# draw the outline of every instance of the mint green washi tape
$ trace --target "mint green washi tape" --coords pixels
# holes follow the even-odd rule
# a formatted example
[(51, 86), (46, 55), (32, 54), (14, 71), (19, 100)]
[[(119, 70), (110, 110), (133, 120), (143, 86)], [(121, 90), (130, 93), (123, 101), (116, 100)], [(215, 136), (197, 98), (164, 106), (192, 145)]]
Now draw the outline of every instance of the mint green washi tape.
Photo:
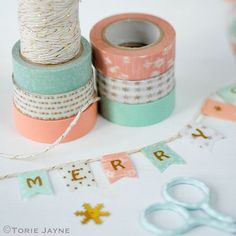
[(151, 125), (158, 123), (169, 117), (173, 111), (175, 107), (175, 87), (169, 94), (162, 98), (153, 102), (148, 103), (144, 104), (125, 104), (112, 101), (102, 96), (101, 98), (99, 111), (104, 118), (114, 123), (126, 126), (135, 127), (139, 127)]
[(91, 53), (91, 49), (90, 45), (86, 39), (82, 37), (82, 46), (81, 53), (77, 57), (66, 63), (58, 65), (45, 65), (35, 64), (30, 62), (23, 59), (20, 53), (20, 41), (17, 42), (13, 48), (12, 52), (13, 60), (13, 71), (14, 79), (16, 83), (20, 88), (24, 89), (29, 92), (46, 95), (54, 95), (69, 92), (75, 90), (84, 85), (92, 78)]

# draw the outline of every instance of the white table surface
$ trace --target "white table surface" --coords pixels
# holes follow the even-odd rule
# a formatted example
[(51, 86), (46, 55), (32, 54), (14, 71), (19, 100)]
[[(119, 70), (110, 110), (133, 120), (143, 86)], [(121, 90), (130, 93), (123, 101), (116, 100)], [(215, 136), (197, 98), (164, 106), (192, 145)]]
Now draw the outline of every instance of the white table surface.
[[(214, 204), (217, 208), (236, 217), (236, 144), (236, 127), (235, 123), (209, 118), (205, 118), (204, 123), (226, 135), (228, 139), (217, 144), (212, 152), (201, 150), (184, 140), (175, 141), (171, 146), (176, 151), (187, 161), (187, 165), (179, 166), (172, 166), (162, 174), (140, 154), (132, 156), (139, 178), (135, 179), (124, 179), (112, 185), (109, 184), (99, 164), (93, 164), (92, 167), (100, 188), (84, 188), (72, 193), (67, 190), (61, 177), (56, 171), (50, 174), (55, 194), (51, 196), (37, 196), (28, 201), (22, 201), (19, 194), (17, 178), (0, 182), (0, 236), (24, 235), (12, 233), (6, 234), (1, 230), (5, 224), (12, 227), (27, 228), (37, 227), (40, 231), (45, 227), (68, 227), (71, 233), (63, 235), (115, 236), (126, 235), (145, 236), (150, 234), (141, 228), (139, 221), (139, 214), (145, 207), (154, 202), (163, 201), (160, 192), (161, 187), (167, 180), (177, 176), (193, 176), (202, 179), (212, 188), (215, 195)], [(232, 56), (226, 35), (226, 7), (223, 0), (104, 0), (83, 0), (80, 9), (80, 16), (83, 35), (88, 37), (92, 25), (105, 16), (123, 12), (144, 12), (157, 15), (164, 18), (173, 24), (177, 32), (177, 56), (176, 60), (177, 104), (176, 109), (172, 117), (162, 123), (153, 126), (142, 128), (128, 128), (112, 124), (100, 117), (94, 130), (88, 135), (80, 140), (59, 146), (56, 150), (40, 159), (30, 162), (19, 162), (0, 160), (0, 174), (3, 174), (40, 168), (72, 160), (97, 157), (102, 154), (129, 149), (153, 143), (170, 136), (186, 124), (193, 116), (201, 103), (208, 94), (235, 81), (236, 73), (234, 56)], [(0, 152), (25, 153), (41, 150), (44, 145), (32, 142), (20, 136), (14, 128), (11, 109), (12, 103), (12, 93), (11, 76), (12, 72), (11, 55), (11, 48), (19, 36), (16, 13), (17, 5), (17, 0), (0, 1), (0, 102)], [(111, 214), (110, 218), (104, 218), (104, 224), (100, 226), (91, 223), (85, 226), (80, 225), (80, 219), (72, 215), (76, 210), (80, 210), (84, 202), (95, 204), (102, 202)], [(195, 230), (186, 235), (195, 236), (199, 235), (218, 236), (228, 234), (204, 227)], [(160, 220), (167, 224), (173, 222), (171, 216), (164, 214)], [(189, 191), (185, 194), (185, 198), (193, 197), (194, 193)], [(27, 235), (41, 235), (39, 234), (23, 234)]]

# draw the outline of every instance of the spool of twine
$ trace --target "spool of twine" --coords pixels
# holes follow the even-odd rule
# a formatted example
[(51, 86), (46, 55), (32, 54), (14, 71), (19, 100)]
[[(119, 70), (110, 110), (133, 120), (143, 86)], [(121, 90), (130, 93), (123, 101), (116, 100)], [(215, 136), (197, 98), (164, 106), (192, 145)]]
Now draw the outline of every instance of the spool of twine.
[(69, 61), (79, 53), (81, 36), (78, 13), (79, 4), (79, 0), (19, 0), (18, 15), (21, 40), (21, 53), (23, 57), (32, 62), (42, 64), (58, 64)]

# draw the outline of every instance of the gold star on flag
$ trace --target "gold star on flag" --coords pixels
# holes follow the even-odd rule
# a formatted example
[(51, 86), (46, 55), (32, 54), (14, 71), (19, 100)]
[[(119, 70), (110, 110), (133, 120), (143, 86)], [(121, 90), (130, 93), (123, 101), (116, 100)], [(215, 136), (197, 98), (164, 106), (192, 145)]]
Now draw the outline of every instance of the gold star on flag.
[(216, 106), (214, 107), (216, 111), (222, 111), (222, 108), (220, 106)]

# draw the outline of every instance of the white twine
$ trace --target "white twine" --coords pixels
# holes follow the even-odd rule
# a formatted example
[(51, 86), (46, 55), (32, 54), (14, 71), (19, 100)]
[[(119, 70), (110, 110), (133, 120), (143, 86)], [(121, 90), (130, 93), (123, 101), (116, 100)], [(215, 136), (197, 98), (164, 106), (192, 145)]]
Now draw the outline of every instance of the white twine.
[[(60, 168), (65, 167), (72, 164), (73, 163), (77, 162), (76, 161), (73, 161), (69, 162), (52, 166), (48, 168), (44, 168), (40, 170), (52, 171), (55, 170), (59, 170)], [(3, 180), (17, 177), (22, 174), (27, 173), (25, 172), (16, 172), (14, 173), (1, 176), (0, 177), (0, 181)], [(161, 142), (168, 143), (172, 142), (182, 137), (180, 134), (181, 133), (178, 133), (167, 139)], [(100, 162), (102, 154), (100, 156), (93, 159), (89, 159), (81, 160), (80, 163), (91, 163)], [(130, 155), (138, 153), (142, 150), (142, 148), (139, 148), (135, 149), (127, 151), (128, 154)], [(42, 154), (43, 152), (39, 153), (37, 154)]]
[[(44, 168), (40, 170), (43, 170), (50, 171), (59, 170), (60, 168), (68, 166), (76, 162), (77, 161), (70, 161), (72, 162), (68, 162), (52, 166), (48, 168)], [(26, 173), (28, 172), (15, 172), (15, 173), (3, 175), (4, 176), (0, 176), (0, 181), (3, 180), (9, 179), (17, 177), (22, 174)], [(85, 159), (80, 161), (80, 163), (87, 163), (92, 164), (90, 163), (100, 162), (101, 160), (101, 156), (104, 156), (105, 155), (100, 155), (100, 156), (92, 159)], [(170, 143), (176, 140), (181, 138), (182, 137), (180, 133), (177, 133), (177, 134), (165, 140), (159, 142)], [(126, 152), (130, 155), (132, 155), (141, 152), (142, 148), (139, 148), (127, 151)], [(37, 154), (40, 155), (44, 153), (42, 152), (40, 153)], [(36, 157), (35, 155), (34, 157)], [(37, 170), (39, 170), (38, 168)]]
[[(57, 146), (66, 136), (77, 122), (80, 116), (79, 112), (77, 116), (72, 122), (70, 125), (61, 137), (57, 139), (54, 144), (51, 145), (46, 148), (41, 152), (36, 153), (27, 155), (12, 155), (8, 154), (0, 153), (0, 157), (8, 159), (17, 160), (25, 160), (39, 157), (39, 156), (48, 152)], [(43, 168), (42, 170), (50, 171), (57, 170), (63, 167), (65, 167), (71, 164), (77, 162), (75, 161), (72, 161), (64, 163), (55, 165), (48, 168)], [(182, 129), (174, 135), (164, 140), (159, 141), (159, 142), (170, 143), (181, 138), (182, 138), (181, 131)], [(0, 176), (0, 181), (12, 178), (17, 177), (22, 174), (27, 173), (25, 172), (15, 172), (15, 173), (3, 175), (4, 176)], [(101, 160), (101, 156), (105, 156), (103, 155), (98, 156), (100, 157), (96, 157), (92, 159), (91, 158), (87, 159), (84, 159), (79, 162), (83, 163), (93, 163), (98, 162)], [(142, 148), (138, 148), (126, 151), (129, 155), (135, 154), (141, 152)], [(198, 120), (200, 116), (202, 118), (200, 113), (199, 113), (194, 116), (190, 123), (191, 123)], [(91, 103), (87, 105), (84, 109), (85, 111), (89, 105), (99, 100), (99, 98), (96, 98), (92, 101), (89, 102)]]
[(21, 39), (21, 54), (27, 59), (34, 63), (47, 64), (59, 64), (70, 60), (78, 54), (80, 50), (80, 45), (81, 35), (78, 16), (79, 0), (19, 0), (18, 16)]
[[(0, 157), (8, 159), (17, 160), (25, 160), (29, 159), (36, 158), (45, 153), (46, 153), (56, 147), (66, 136), (77, 122), (80, 116), (79, 112), (77, 116), (74, 120), (63, 134), (63, 135), (56, 140), (53, 144), (46, 148), (41, 152), (36, 153), (27, 155), (15, 155), (0, 153)], [(72, 162), (68, 162), (52, 166), (48, 168), (44, 168), (41, 170), (51, 171), (61, 169), (59, 168), (67, 166), (77, 161), (70, 161)], [(160, 140), (159, 142), (170, 143), (181, 138), (182, 138), (181, 130), (174, 135), (164, 140)], [(188, 124), (190, 124), (196, 122), (198, 123), (202, 121), (203, 117), (204, 117), (201, 112), (201, 109), (198, 109), (198, 112), (196, 113)], [(14, 172), (16, 173), (8, 174), (0, 176), (0, 181), (16, 177), (27, 172)], [(101, 160), (101, 156), (105, 156), (103, 155), (98, 156), (100, 157), (96, 157), (92, 159), (90, 158), (88, 159), (84, 159), (79, 162), (83, 163), (91, 163), (98, 162)], [(126, 151), (129, 155), (135, 154), (140, 152), (143, 148), (138, 148)], [(83, 109), (83, 111), (87, 109), (92, 103), (96, 102), (100, 99), (98, 98), (94, 98), (96, 99), (90, 101)], [(212, 93), (208, 98), (212, 97), (215, 93)], [(205, 102), (205, 101), (201, 104), (201, 108)]]
[(30, 117), (43, 120), (57, 120), (66, 118), (71, 117), (77, 114), (80, 109), (90, 100), (94, 97), (94, 83), (93, 78), (83, 86), (73, 91), (67, 93), (55, 95), (44, 95), (34, 94), (26, 91), (20, 88), (14, 83), (14, 102), (17, 108), (24, 114)]

